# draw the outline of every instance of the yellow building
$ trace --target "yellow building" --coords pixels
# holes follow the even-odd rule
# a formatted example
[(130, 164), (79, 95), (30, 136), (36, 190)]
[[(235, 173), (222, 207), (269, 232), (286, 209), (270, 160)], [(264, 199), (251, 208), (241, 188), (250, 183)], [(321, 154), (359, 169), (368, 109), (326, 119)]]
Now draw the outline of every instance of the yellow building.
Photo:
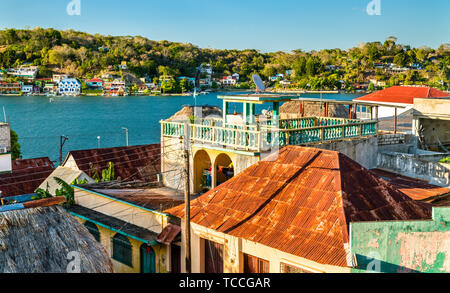
[[(75, 205), (70, 207), (68, 211), (82, 222), (95, 238), (108, 252), (112, 260), (115, 272), (120, 273), (164, 273), (174, 271), (173, 267), (180, 259), (179, 253), (175, 254), (177, 247), (172, 250), (179, 236), (176, 230), (168, 241), (161, 243), (157, 237), (166, 229), (172, 227), (170, 216), (160, 211), (166, 208), (173, 207), (183, 203), (183, 195), (171, 189), (157, 186), (148, 186), (139, 188), (121, 187), (119, 183), (109, 182), (78, 186), (74, 186), (75, 192)], [(177, 259), (172, 259), (174, 254)]]

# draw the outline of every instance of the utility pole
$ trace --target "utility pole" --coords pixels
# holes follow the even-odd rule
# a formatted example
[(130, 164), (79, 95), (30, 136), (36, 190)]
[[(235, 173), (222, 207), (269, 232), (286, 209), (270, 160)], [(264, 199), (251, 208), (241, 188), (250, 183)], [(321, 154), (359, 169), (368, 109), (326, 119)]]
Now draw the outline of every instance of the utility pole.
[(62, 164), (62, 153), (63, 147), (65, 143), (68, 139), (68, 137), (63, 135), (64, 136), (60, 136), (60, 155), (59, 159), (60, 163), (60, 167)]
[(123, 131), (124, 129), (126, 133), (126, 145), (128, 148), (129, 144), (129, 130), (127, 128), (123, 127), (122, 126)]
[(183, 154), (184, 160), (184, 185), (185, 207), (185, 237), (184, 241), (185, 257), (186, 273), (191, 273), (191, 240), (190, 217), (190, 182), (189, 173), (190, 175), (189, 166), (189, 144), (190, 140), (189, 135), (189, 126), (186, 122), (184, 132), (184, 150)]

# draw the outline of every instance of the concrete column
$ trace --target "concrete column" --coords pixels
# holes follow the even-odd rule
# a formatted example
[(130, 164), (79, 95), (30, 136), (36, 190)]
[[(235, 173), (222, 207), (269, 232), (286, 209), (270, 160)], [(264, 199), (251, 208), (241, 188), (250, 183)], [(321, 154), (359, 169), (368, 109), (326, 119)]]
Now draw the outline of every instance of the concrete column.
[(224, 124), (227, 123), (227, 119), (228, 111), (229, 103), (225, 101), (223, 101), (223, 122)]
[(249, 107), (248, 103), (243, 103), (243, 119), (245, 124), (248, 124), (249, 120), (249, 116), (248, 118), (249, 112)]
[(272, 122), (272, 126), (276, 126), (278, 129), (279, 123), (279, 102), (274, 102), (273, 105), (273, 111)]

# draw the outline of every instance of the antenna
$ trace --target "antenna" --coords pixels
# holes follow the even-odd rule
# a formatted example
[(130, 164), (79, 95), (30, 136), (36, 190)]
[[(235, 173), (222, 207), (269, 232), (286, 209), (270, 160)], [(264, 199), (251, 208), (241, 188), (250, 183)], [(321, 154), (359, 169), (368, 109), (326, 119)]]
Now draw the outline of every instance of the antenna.
[(252, 77), (254, 83), (256, 87), (256, 93), (260, 92), (264, 92), (266, 89), (266, 88), (261, 78), (258, 74), (253, 74)]

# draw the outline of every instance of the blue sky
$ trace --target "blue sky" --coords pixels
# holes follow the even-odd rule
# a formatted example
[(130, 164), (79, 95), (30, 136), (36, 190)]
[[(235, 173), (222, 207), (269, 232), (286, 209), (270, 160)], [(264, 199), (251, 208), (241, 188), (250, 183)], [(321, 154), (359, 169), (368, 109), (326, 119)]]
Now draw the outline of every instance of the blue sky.
[(140, 35), (155, 40), (165, 40), (192, 43), (203, 48), (258, 49), (264, 52), (281, 50), (288, 51), (295, 49), (312, 50), (327, 48), (347, 48), (355, 46), (360, 42), (381, 41), (392, 35), (398, 37), (400, 43), (421, 46), (438, 47), (441, 43), (450, 43), (450, 0), (421, 1), (417, 0), (379, 0), (381, 4), (381, 15), (368, 15), (365, 8), (373, 0), (279, 0), (221, 0), (81, 0), (81, 16), (69, 16), (66, 11), (66, 6), (73, 0), (0, 0), (0, 28), (53, 27), (59, 29), (71, 29), (109, 35)]

